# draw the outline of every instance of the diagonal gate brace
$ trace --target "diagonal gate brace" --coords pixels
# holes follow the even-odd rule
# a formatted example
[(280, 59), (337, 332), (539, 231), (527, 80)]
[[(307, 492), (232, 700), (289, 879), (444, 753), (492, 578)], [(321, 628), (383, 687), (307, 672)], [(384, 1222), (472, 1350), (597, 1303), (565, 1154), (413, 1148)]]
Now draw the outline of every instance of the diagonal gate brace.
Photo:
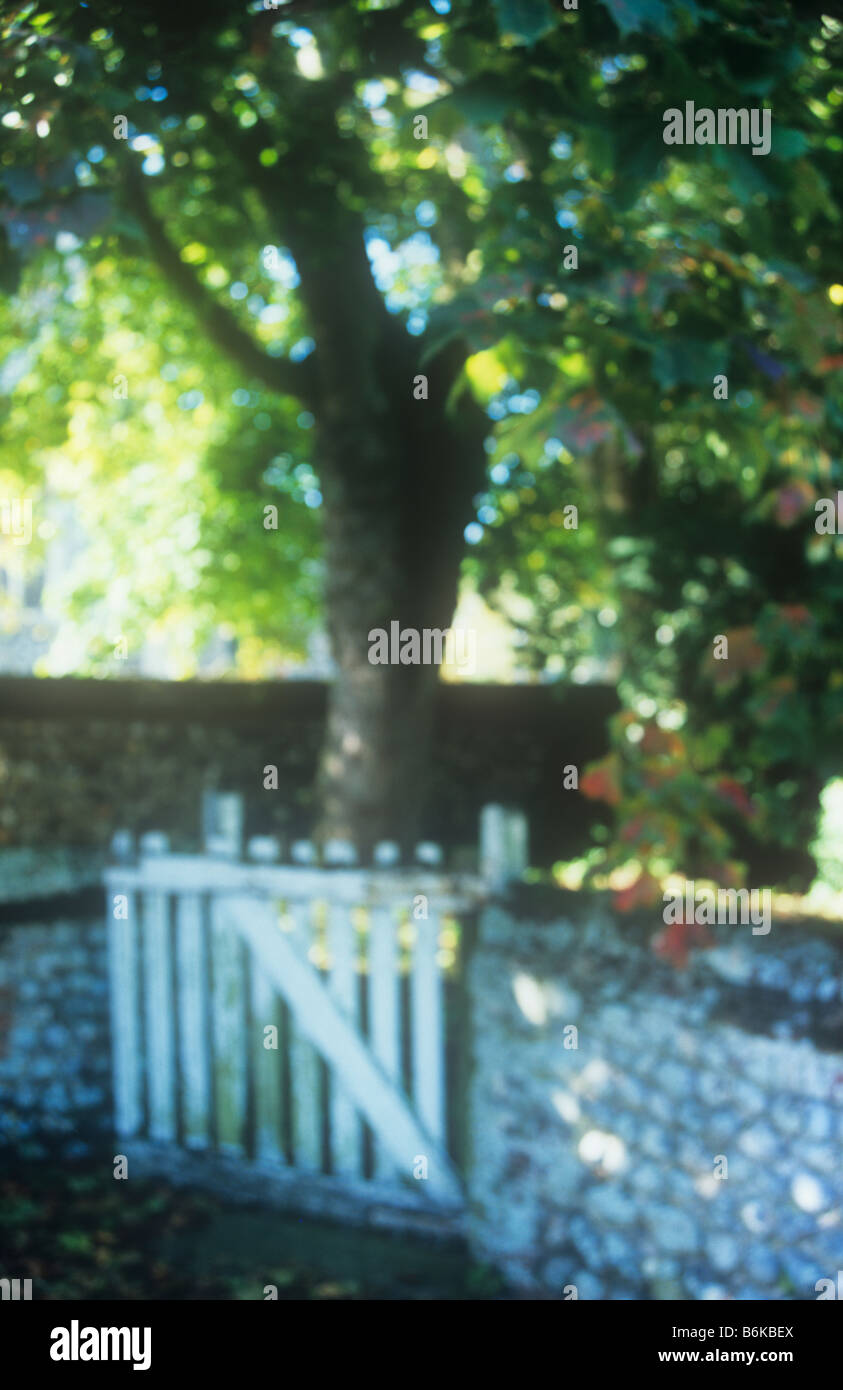
[(365, 1040), (338, 1007), (309, 963), (301, 958), (279, 928), (277, 913), (271, 901), (231, 893), (223, 899), (235, 928), (252, 949), (269, 978), (293, 1010), (297, 1026), (337, 1073), (379, 1140), (391, 1154), (402, 1171), (409, 1172), (415, 1155), (427, 1155), (429, 1176), (425, 1184), (426, 1191), (443, 1203), (462, 1205), (463, 1195), (460, 1179), (444, 1149), (428, 1135), (402, 1091), (389, 1078), (372, 1055)]

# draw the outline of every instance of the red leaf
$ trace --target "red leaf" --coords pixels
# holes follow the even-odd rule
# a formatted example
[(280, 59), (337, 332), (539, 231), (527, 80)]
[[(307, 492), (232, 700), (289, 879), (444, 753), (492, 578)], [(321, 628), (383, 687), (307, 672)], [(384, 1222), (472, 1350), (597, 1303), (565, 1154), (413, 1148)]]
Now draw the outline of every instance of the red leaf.
[(796, 480), (779, 489), (776, 496), (775, 518), (778, 524), (784, 526), (790, 525), (802, 515), (813, 503), (815, 496), (814, 488), (805, 480)]
[(742, 785), (730, 778), (721, 778), (716, 785), (719, 795), (742, 814), (749, 818), (757, 814), (756, 809)]
[(677, 969), (687, 968), (690, 950), (708, 949), (716, 943), (703, 923), (679, 921), (668, 925), (651, 940), (651, 947), (655, 954), (666, 960)]
[(612, 805), (617, 805), (621, 799), (618, 762), (616, 755), (610, 754), (600, 762), (593, 764), (580, 780), (580, 791), (589, 798), (603, 800)]
[(649, 874), (644, 872), (627, 888), (614, 892), (613, 901), (616, 910), (623, 912), (631, 910), (637, 907), (651, 907), (661, 899), (660, 883)]
[(787, 604), (778, 606), (778, 615), (786, 621), (790, 626), (800, 628), (811, 622), (812, 618), (810, 611), (804, 604)]

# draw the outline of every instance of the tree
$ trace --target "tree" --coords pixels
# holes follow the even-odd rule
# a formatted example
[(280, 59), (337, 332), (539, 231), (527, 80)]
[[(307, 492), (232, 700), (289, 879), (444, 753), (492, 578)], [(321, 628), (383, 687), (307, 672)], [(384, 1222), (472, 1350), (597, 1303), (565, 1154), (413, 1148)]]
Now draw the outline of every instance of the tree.
[[(243, 440), (226, 410), (197, 475), (241, 523), (250, 488), (261, 505), (278, 485), (295, 494), (300, 428), (313, 426), (317, 447), (308, 462), (320, 501), (327, 619), (340, 674), (332, 693), (322, 772), (323, 833), (411, 841), (424, 790), (435, 667), (370, 665), (368, 633), (396, 619), (407, 628), (446, 627), (453, 612), (466, 535), (474, 543), (468, 567), (490, 596), (505, 605), (508, 579), (532, 605), (525, 632), (539, 664), (561, 673), (600, 648), (617, 660), (625, 703), (614, 761), (584, 785), (620, 804), (628, 834), (614, 852), (636, 858), (642, 879), (678, 858), (727, 862), (732, 843), (712, 809), (765, 804), (764, 834), (789, 834), (787, 807), (761, 783), (805, 780), (819, 741), (808, 728), (822, 710), (836, 751), (842, 710), (828, 668), (839, 583), (805, 522), (815, 495), (837, 482), (831, 439), (838, 422), (839, 322), (833, 297), (840, 210), (830, 190), (840, 99), (840, 25), (803, 6), (724, 3), (716, 14), (690, 1), (610, 0), (578, 9), (546, 0), (315, 4), (236, 12), (214, 0), (196, 17), (163, 7), (104, 5), (94, 20), (70, 3), (23, 6), (7, 27), (2, 91), (16, 144), (2, 166), (12, 242), (47, 209), (77, 233), (108, 312), (114, 268), (134, 319), (152, 302), (162, 332), (186, 333), (188, 311), (206, 333), (194, 350), (210, 381), (221, 380), (223, 353), (255, 391), (287, 457), (268, 469), (269, 442)], [(773, 149), (763, 159), (740, 147), (665, 146), (663, 114), (693, 98), (697, 107), (773, 107)], [(273, 550), (249, 536), (218, 597), (241, 617), (249, 606), (242, 570), (259, 573), (261, 596), (245, 625), (271, 626)], [(220, 289), (232, 282), (266, 307), (265, 248), (275, 248), (296, 282), (283, 332), (226, 303)], [(781, 677), (793, 679), (801, 742), (782, 761), (747, 698), (747, 679), (762, 703)], [(719, 687), (702, 661), (717, 633), (755, 629), (767, 655)], [(283, 578), (306, 549), (297, 523), (281, 525)], [(125, 116), (130, 142), (112, 138)], [(58, 433), (68, 405), (55, 402)]]
[[(323, 833), (351, 835), (364, 845), (389, 833), (407, 842), (423, 793), (434, 668), (370, 665), (368, 632), (397, 618), (407, 627), (446, 627), (453, 611), (464, 527), (483, 474), (484, 417), (467, 402), (457, 415), (446, 406), (463, 358), (448, 345), (424, 365), (429, 391), (423, 405), (412, 395), (423, 349), (388, 311), (374, 281), (366, 253), (367, 212), (380, 195), (382, 218), (394, 204), (407, 225), (408, 209), (371, 167), (380, 157), (375, 126), (366, 141), (354, 127), (367, 110), (354, 96), (361, 74), (424, 59), (425, 42), (401, 25), (416, 7), (380, 14), (316, 15), (327, 73), (319, 82), (300, 75), (295, 60), (299, 50), (272, 33), (273, 14), (231, 14), (229, 5), (206, 7), (199, 30), (170, 12), (112, 8), (99, 16), (97, 29), (73, 6), (57, 6), (50, 18), (24, 10), (7, 35), (6, 63), (26, 69), (16, 79), (9, 69), (12, 100), (21, 99), (21, 164), (37, 169), (38, 119), (48, 123), (55, 165), (90, 148), (104, 150), (95, 179), (122, 212), (121, 251), (135, 240), (179, 299), (193, 311), (209, 340), (272, 393), (293, 397), (316, 416), (326, 569), (326, 608), (339, 677), (332, 694), (323, 771)], [(241, 275), (256, 279), (260, 246), (283, 246), (295, 263), (299, 294), (316, 350), (311, 361), (270, 355), (199, 271), (208, 245), (225, 246)], [(145, 120), (169, 155), (185, 145), (195, 189), (205, 197), (199, 207), (182, 209), (185, 182), (176, 160), (162, 195), (152, 192), (133, 155), (119, 140), (124, 112), (128, 134), (137, 136), (138, 97), (151, 71), (167, 82), (164, 120)], [(104, 256), (114, 246), (114, 231), (87, 242), (88, 254)], [(258, 246), (242, 218), (243, 202), (261, 227)], [(30, 118), (20, 86), (39, 88)], [(200, 214), (202, 242), (198, 244), (190, 212)], [(353, 117), (337, 129), (343, 110)]]

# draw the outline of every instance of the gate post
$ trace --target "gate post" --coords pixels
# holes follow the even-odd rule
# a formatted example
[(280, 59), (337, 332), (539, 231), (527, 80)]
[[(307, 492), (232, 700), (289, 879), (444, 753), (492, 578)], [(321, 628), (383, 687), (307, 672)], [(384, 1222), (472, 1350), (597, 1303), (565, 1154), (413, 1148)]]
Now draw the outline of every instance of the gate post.
[(204, 790), (202, 800), (202, 820), (204, 849), (207, 854), (236, 861), (241, 859), (242, 853), (244, 811), (242, 794), (234, 793), (225, 793), (214, 790)]
[(480, 844), (480, 871), (483, 878), (492, 891), (499, 892), (510, 883), (521, 879), (528, 865), (528, 828), (526, 815), (522, 812), (496, 804), (488, 804), (481, 811)]

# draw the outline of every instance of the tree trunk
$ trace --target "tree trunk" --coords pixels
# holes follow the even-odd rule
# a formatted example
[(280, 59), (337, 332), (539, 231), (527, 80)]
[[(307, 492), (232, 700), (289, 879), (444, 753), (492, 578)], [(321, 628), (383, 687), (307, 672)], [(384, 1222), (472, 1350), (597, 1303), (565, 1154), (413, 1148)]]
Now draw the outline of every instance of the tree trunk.
[(464, 528), (473, 515), (472, 499), (483, 483), (486, 419), (466, 395), (455, 418), (444, 405), (459, 357), (455, 349), (450, 361), (439, 359), (428, 368), (430, 399), (413, 399), (414, 350), (403, 331), (386, 340), (377, 373), (384, 389), (363, 400), (359, 391), (324, 402), (320, 424), (320, 472), (324, 495), (328, 626), (338, 674), (329, 694), (327, 723), (319, 776), (320, 818), (316, 836), (352, 839), (366, 857), (379, 839), (396, 840), (407, 853), (416, 842), (426, 799), (432, 756), (433, 707), (439, 672), (435, 665), (371, 664), (369, 633), (398, 621), (403, 629), (448, 628), (456, 604)]

